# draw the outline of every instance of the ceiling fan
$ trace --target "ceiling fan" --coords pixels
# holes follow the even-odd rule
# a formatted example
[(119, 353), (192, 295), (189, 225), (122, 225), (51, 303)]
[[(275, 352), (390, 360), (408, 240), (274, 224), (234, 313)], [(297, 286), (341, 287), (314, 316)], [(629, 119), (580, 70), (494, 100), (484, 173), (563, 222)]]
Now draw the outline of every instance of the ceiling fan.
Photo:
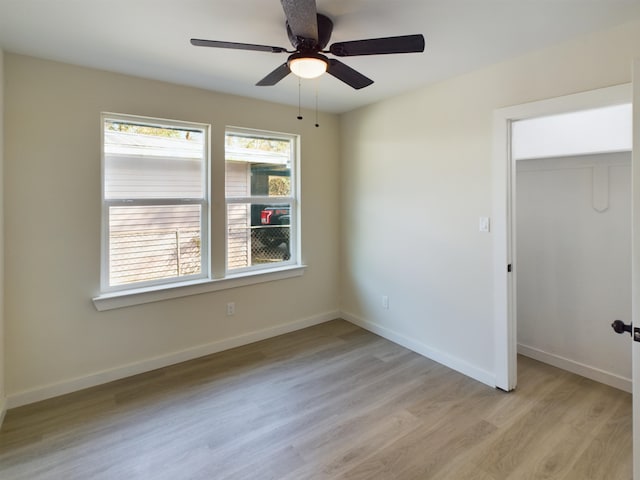
[(317, 13), (316, 0), (280, 0), (286, 17), (287, 34), (295, 50), (273, 46), (198, 39), (191, 39), (191, 45), (198, 46), (268, 52), (275, 53), (290, 53), (289, 59), (258, 82), (256, 86), (273, 86), (292, 72), (302, 78), (316, 78), (326, 72), (355, 89), (360, 89), (371, 85), (373, 81), (340, 61), (323, 55), (327, 53), (340, 57), (387, 54), (423, 52), (425, 47), (425, 40), (422, 34), (369, 39), (334, 43), (326, 51), (333, 29), (333, 22), (327, 16)]

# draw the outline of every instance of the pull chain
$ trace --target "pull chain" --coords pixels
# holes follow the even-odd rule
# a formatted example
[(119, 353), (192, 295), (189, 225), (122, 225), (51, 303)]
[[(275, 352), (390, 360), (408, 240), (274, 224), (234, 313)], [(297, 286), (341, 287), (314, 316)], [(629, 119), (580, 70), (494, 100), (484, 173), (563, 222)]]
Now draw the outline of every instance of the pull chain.
[(318, 118), (318, 80), (316, 80), (315, 87), (315, 126), (316, 128), (319, 127)]
[(297, 118), (298, 120), (302, 120), (303, 118), (301, 112), (301, 79), (302, 78), (298, 77), (298, 114)]

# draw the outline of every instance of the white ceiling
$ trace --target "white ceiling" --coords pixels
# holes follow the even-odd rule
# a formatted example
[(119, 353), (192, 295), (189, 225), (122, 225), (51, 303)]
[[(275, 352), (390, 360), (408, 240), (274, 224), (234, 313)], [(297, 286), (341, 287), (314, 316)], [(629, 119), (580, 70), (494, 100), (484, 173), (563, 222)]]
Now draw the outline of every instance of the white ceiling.
[[(287, 54), (281, 54), (196, 47), (189, 45), (190, 37), (290, 47), (284, 26), (285, 16), (278, 0), (0, 0), (0, 47), (7, 51), (292, 105), (298, 103), (298, 80), (291, 74), (274, 87), (256, 87), (255, 83), (287, 59)], [(334, 31), (331, 42), (421, 33), (426, 37), (426, 53), (341, 58), (341, 60), (375, 81), (372, 86), (356, 91), (327, 74), (316, 81), (302, 81), (302, 106), (314, 107), (316, 86), (319, 92), (319, 106), (322, 111), (342, 112), (494, 63), (586, 33), (608, 28), (640, 17), (640, 0), (317, 0), (317, 9), (334, 20)]]

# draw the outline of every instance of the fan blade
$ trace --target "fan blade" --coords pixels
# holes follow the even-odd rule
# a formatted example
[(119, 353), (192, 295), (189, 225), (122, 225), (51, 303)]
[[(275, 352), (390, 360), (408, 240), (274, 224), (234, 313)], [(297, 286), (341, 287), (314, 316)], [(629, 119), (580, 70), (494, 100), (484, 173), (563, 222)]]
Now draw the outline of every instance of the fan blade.
[(333, 43), (330, 48), (330, 52), (334, 55), (342, 57), (349, 56), (386, 54), (409, 53), (423, 52), (425, 48), (425, 41), (423, 35), (420, 34), (416, 35), (411, 35), (371, 39)]
[(276, 84), (290, 73), (290, 70), (287, 63), (285, 62), (270, 73), (256, 84), (256, 86), (272, 86)]
[(283, 53), (288, 51), (284, 48), (280, 47), (262, 45), (220, 41), (197, 39), (191, 39), (190, 43), (195, 46), (212, 47), (219, 48), (234, 49), (245, 50), (260, 51), (276, 53)]
[(375, 82), (345, 64), (335, 59), (330, 59), (327, 73), (342, 81), (355, 89), (360, 89), (368, 86)]
[(287, 19), (287, 22), (294, 36), (306, 39), (311, 39), (316, 43), (318, 39), (316, 0), (280, 0)]

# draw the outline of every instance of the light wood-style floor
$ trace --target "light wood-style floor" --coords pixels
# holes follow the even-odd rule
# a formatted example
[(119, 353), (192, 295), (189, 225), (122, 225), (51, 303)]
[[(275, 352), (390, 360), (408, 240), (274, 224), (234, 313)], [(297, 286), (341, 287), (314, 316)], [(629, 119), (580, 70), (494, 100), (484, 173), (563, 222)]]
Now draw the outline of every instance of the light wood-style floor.
[(0, 434), (0, 478), (33, 480), (170, 479), (285, 479), (407, 479), (500, 480), (504, 479), (631, 480), (631, 395), (523, 357), (519, 362), (519, 389), (508, 394), (488, 387), (344, 321), (335, 321), (186, 363), (9, 411)]

